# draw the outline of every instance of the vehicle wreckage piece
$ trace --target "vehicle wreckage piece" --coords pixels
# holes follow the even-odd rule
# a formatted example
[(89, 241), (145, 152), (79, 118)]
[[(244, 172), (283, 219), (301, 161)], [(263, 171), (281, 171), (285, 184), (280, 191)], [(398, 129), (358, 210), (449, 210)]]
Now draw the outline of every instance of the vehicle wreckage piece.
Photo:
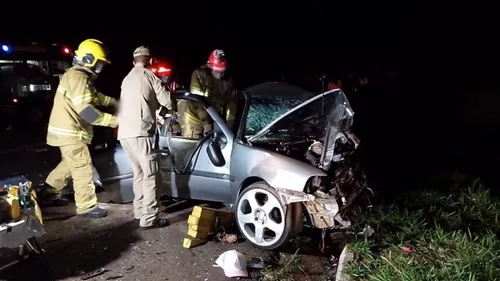
[(299, 192), (283, 189), (276, 188), (283, 205), (288, 205), (301, 202), (306, 208), (308, 216), (312, 226), (322, 229), (328, 228), (331, 229), (343, 229), (351, 226), (350, 222), (342, 219), (341, 215), (339, 213), (340, 208), (335, 197), (324, 193), (320, 191), (316, 191), (314, 195), (303, 192)]

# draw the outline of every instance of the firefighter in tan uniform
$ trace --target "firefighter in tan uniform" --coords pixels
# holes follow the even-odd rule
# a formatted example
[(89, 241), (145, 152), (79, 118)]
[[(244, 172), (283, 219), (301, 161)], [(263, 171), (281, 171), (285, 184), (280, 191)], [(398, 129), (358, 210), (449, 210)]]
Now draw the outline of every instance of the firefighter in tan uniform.
[(81, 43), (75, 53), (72, 67), (65, 72), (61, 79), (54, 98), (54, 103), (49, 122), (47, 136), (47, 144), (52, 146), (59, 147), (62, 159), (58, 166), (51, 172), (46, 180), (47, 187), (42, 191), (41, 197), (47, 198), (51, 196), (56, 199), (60, 197), (61, 191), (66, 185), (70, 177), (73, 179), (75, 201), (77, 214), (95, 218), (99, 218), (107, 216), (107, 211), (98, 207), (93, 178), (93, 170), (88, 146), (92, 141), (94, 125), (111, 127), (115, 128), (118, 124), (115, 116), (97, 110), (96, 106), (112, 107), (116, 105), (116, 100), (97, 91), (94, 86), (94, 80), (105, 65), (110, 63), (107, 58), (107, 49), (100, 40), (88, 39)]
[(136, 49), (133, 54), (134, 60), (134, 66), (122, 83), (118, 119), (122, 125), (118, 129), (118, 137), (129, 158), (134, 174), (133, 190), (134, 194), (134, 217), (139, 221), (139, 225), (145, 229), (156, 227), (163, 227), (169, 224), (165, 219), (158, 218), (159, 211), (157, 187), (157, 178), (159, 170), (158, 155), (154, 149), (154, 136), (156, 129), (156, 111), (162, 106), (171, 109), (170, 92), (163, 86), (161, 81), (150, 68), (152, 59), (149, 48), (142, 46)]
[[(235, 110), (236, 110), (236, 102), (232, 78), (225, 75), (227, 67), (227, 63), (224, 51), (220, 50), (214, 50), (210, 55), (206, 65), (201, 66), (193, 71), (191, 78), (190, 92), (194, 94), (205, 96), (209, 102), (226, 121), (231, 128), (233, 127)], [(181, 117), (182, 135), (187, 138), (200, 138), (212, 130), (212, 121), (207, 113), (199, 103), (193, 101), (183, 100), (179, 101), (178, 112)]]

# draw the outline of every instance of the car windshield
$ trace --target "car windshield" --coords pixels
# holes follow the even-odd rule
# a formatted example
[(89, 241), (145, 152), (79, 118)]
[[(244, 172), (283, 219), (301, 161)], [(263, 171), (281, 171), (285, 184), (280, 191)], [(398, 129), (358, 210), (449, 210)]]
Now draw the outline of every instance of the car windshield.
[(245, 131), (244, 135), (248, 137), (254, 135), (288, 111), (310, 98), (313, 94), (301, 88), (286, 84), (277, 82), (269, 82), (253, 86), (245, 90), (250, 95), (250, 106), (247, 114)]
[(278, 97), (272, 98), (257, 97), (251, 99), (251, 102), (247, 117), (245, 133), (246, 136), (251, 136), (255, 134), (285, 113), (303, 102), (303, 99), (287, 99)]
[(352, 124), (353, 111), (346, 96), (341, 90), (324, 93), (324, 95), (319, 95), (305, 102), (301, 105), (278, 120), (277, 120), (264, 131), (255, 134), (260, 135), (255, 139), (264, 139), (285, 140), (301, 138), (305, 138), (313, 136), (323, 136), (327, 123), (342, 131), (348, 129)]

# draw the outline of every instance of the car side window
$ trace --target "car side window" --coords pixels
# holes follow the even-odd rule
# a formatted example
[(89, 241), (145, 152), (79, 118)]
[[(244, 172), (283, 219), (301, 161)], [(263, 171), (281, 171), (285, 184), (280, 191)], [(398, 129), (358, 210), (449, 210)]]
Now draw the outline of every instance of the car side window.
[(209, 113), (197, 102), (190, 100), (188, 104), (186, 100), (179, 100), (177, 104), (177, 116), (172, 117), (168, 130), (170, 130), (171, 136), (168, 141), (173, 164), (177, 170), (182, 172), (191, 171), (196, 161), (195, 153), (197, 148), (202, 140), (204, 135), (203, 123), (195, 122), (200, 118), (207, 118)]
[(177, 103), (177, 115), (170, 123), (170, 130), (171, 134), (177, 138), (194, 139), (201, 139), (204, 134), (204, 130), (203, 121), (211, 118), (207, 112), (202, 105), (195, 101), (179, 100)]

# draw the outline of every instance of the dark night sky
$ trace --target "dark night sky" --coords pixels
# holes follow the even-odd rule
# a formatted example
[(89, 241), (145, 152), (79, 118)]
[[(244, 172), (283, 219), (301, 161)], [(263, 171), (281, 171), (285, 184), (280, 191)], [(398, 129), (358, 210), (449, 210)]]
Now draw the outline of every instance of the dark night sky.
[[(167, 3), (137, 8), (135, 3), (120, 2), (121, 7), (97, 8), (71, 7), (54, 15), (25, 16), (21, 25), (12, 24), (0, 32), (0, 38), (28, 38), (69, 43), (74, 49), (80, 41), (87, 38), (101, 39), (110, 47), (113, 65), (105, 69), (100, 80), (104, 93), (117, 93), (122, 79), (130, 69), (134, 47), (148, 44), (156, 54), (167, 57), (185, 81), (193, 68), (204, 63), (213, 48), (225, 48), (232, 69), (242, 84), (278, 79), (284, 72), (300, 74), (362, 69), (379, 62), (397, 66), (400, 89), (397, 97), (385, 95), (384, 90), (360, 97), (357, 123), (361, 128), (361, 136), (375, 163), (381, 160), (405, 170), (404, 163), (419, 168), (432, 162), (446, 161), (453, 152), (444, 152), (443, 147), (467, 147), (460, 141), (465, 134), (457, 117), (463, 115), (464, 109), (479, 112), (484, 108), (479, 104), (467, 104), (465, 96), (482, 99), (480, 88), (500, 89), (500, 42), (498, 33), (499, 17), (486, 11), (496, 12), (496, 8), (482, 7), (479, 11), (470, 6), (460, 8), (456, 5), (444, 7), (420, 3), (416, 7), (404, 2), (405, 7), (366, 7), (348, 10), (336, 5), (316, 5), (271, 3), (267, 4), (252, 2), (253, 7), (244, 7), (245, 3), (237, 2), (231, 8), (207, 2), (201, 6), (197, 1), (187, 2), (185, 7)], [(499, 104), (500, 97), (494, 89), (484, 104)], [(4, 22), (19, 23), (18, 12), (4, 16)], [(469, 128), (467, 132), (474, 135), (478, 132)], [(500, 123), (500, 114), (496, 114), (496, 124)], [(87, 13), (74, 11), (79, 8)], [(490, 144), (499, 144), (497, 139)], [(477, 152), (471, 148), (471, 155)]]
[[(2, 30), (0, 37), (66, 42), (75, 48), (82, 39), (96, 38), (105, 42), (110, 48), (113, 65), (104, 71), (103, 76), (123, 77), (131, 65), (131, 54), (135, 47), (142, 44), (150, 46), (156, 54), (166, 57), (182, 77), (187, 77), (193, 68), (205, 62), (210, 51), (215, 48), (225, 49), (234, 73), (248, 80), (246, 84), (264, 80), (276, 79), (286, 72), (300, 73), (305, 72), (321, 73), (347, 69), (357, 69), (381, 62), (398, 66), (399, 72), (414, 82), (434, 80), (459, 80), (463, 83), (470, 80), (493, 81), (498, 72), (500, 45), (494, 33), (498, 22), (495, 17), (482, 11), (474, 13), (469, 6), (466, 13), (458, 13), (455, 7), (440, 11), (435, 7), (423, 10), (417, 7), (368, 7), (349, 9), (334, 5), (292, 4), (283, 5), (241, 4), (236, 5), (205, 3), (176, 3), (175, 5), (159, 4), (147, 8), (143, 15), (132, 13), (135, 8), (124, 3), (122, 7), (111, 6), (102, 10), (95, 16), (79, 16), (69, 10), (66, 17), (61, 17), (61, 12), (23, 18), (23, 24), (10, 26)], [(5, 21), (17, 22), (13, 13), (10, 21), (6, 15)]]
[[(150, 46), (157, 55), (166, 56), (184, 76), (196, 66), (205, 62), (210, 51), (216, 48), (223, 48), (228, 56), (233, 70), (237, 73), (247, 73), (264, 78), (279, 77), (282, 71), (313, 71), (318, 72), (341, 66), (356, 64), (366, 59), (385, 60), (390, 57), (396, 60), (399, 36), (398, 16), (384, 16), (383, 22), (372, 12), (357, 13), (346, 15), (336, 10), (324, 11), (325, 7), (299, 7), (283, 6), (280, 10), (270, 7), (242, 8), (234, 9), (205, 4), (201, 8), (197, 3), (197, 10), (177, 7), (164, 10), (174, 10), (180, 12), (168, 12), (157, 15), (153, 12), (149, 12), (150, 16), (135, 16), (116, 11), (86, 22), (71, 21), (66, 31), (61, 22), (50, 29), (54, 33), (44, 32), (40, 24), (26, 24), (27, 27), (17, 26), (16, 37), (36, 38), (36, 40), (51, 40), (69, 42), (71, 46), (76, 47), (78, 42), (86, 38), (96, 38), (102, 40), (109, 46), (113, 63), (112, 72), (122, 73), (124, 69), (130, 67), (131, 54), (136, 46), (143, 44)], [(48, 15), (48, 21), (55, 20)]]

